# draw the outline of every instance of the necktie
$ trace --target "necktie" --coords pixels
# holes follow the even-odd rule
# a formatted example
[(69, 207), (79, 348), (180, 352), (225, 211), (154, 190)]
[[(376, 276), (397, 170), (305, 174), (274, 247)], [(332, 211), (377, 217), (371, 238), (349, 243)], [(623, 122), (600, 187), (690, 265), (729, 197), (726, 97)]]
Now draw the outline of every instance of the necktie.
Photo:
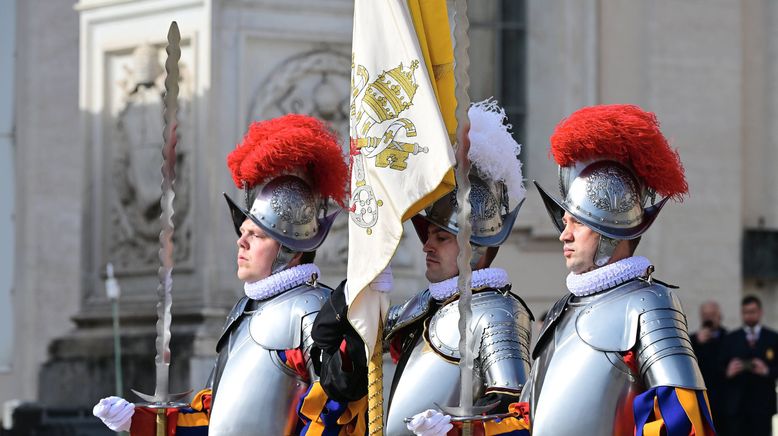
[(753, 327), (747, 327), (746, 330), (746, 338), (750, 347), (753, 348), (756, 342), (756, 337), (755, 332)]

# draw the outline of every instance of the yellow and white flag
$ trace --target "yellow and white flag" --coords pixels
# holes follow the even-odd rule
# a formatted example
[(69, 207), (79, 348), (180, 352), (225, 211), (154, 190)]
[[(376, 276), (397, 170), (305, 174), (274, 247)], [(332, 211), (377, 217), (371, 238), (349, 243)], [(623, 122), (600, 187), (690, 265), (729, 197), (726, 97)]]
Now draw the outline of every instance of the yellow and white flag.
[(373, 351), (379, 326), (388, 310), (388, 297), (370, 288), (369, 283), (388, 265), (398, 246), (403, 233), (402, 223), (455, 187), (453, 168), (455, 160), (450, 141), (456, 131), (452, 47), (445, 0), (356, 0), (354, 18), (350, 112), (351, 195), (349, 217), (348, 292), (349, 320), (365, 341), (369, 357)]

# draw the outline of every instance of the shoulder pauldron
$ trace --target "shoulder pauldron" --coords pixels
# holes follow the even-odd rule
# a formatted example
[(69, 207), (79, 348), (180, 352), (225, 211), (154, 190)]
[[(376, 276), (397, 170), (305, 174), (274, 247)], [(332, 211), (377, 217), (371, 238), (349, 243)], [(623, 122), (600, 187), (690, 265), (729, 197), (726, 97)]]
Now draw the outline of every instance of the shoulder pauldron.
[(388, 341), (400, 330), (409, 325), (425, 317), (430, 310), (432, 298), (428, 290), (426, 290), (417, 294), (404, 303), (390, 308), (388, 313), (385, 331), (385, 337)]
[(597, 350), (625, 352), (633, 348), (637, 342), (641, 316), (657, 310), (667, 310), (678, 313), (685, 322), (680, 303), (675, 295), (670, 292), (665, 286), (655, 283), (650, 284), (644, 281), (636, 279), (626, 283), (595, 300), (581, 311), (576, 320), (576, 331), (583, 341)]
[[(478, 350), (485, 335), (491, 335), (503, 330), (500, 326), (508, 326), (507, 330), (518, 336), (518, 340), (527, 346), (529, 342), (529, 328), (532, 315), (520, 299), (512, 294), (506, 295), (494, 290), (474, 293), (472, 303), (472, 316), (470, 329), (474, 332), (473, 350)], [(450, 359), (459, 359), (459, 332), (458, 323), (459, 319), (458, 300), (447, 303), (430, 318), (428, 329), (429, 344), (440, 354)]]
[(252, 316), (250, 322), (250, 332), (252, 339), (264, 348), (278, 350), (296, 348), (302, 344), (302, 320), (308, 315), (317, 313), (321, 308), (331, 293), (330, 289), (319, 285), (315, 287), (303, 284), (276, 297), (259, 306)]
[(331, 293), (331, 289), (320, 284), (313, 286), (304, 284), (265, 301), (256, 302), (256, 310), (246, 310), (253, 302), (247, 297), (243, 297), (231, 310), (221, 336), (217, 344), (218, 353), (233, 327), (242, 316), (250, 316), (249, 329), (252, 339), (264, 348), (280, 350), (300, 347), (302, 340), (302, 320), (308, 315), (317, 313)]
[(227, 337), (238, 319), (243, 315), (247, 305), (250, 300), (247, 296), (243, 296), (233, 307), (228, 314), (221, 334), (217, 344), (216, 351), (220, 352)]

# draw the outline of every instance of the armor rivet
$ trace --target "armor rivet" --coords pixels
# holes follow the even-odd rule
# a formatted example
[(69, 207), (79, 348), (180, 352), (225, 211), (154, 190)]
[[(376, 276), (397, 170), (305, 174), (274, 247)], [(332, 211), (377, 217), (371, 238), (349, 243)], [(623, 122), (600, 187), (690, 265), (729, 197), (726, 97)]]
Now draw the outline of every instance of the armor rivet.
[(262, 216), (261, 215), (260, 220), (264, 220), (265, 218), (266, 217)]
[(274, 228), (276, 227), (276, 224), (273, 224), (271, 225), (273, 229)]
[(299, 236), (299, 232), (295, 232), (295, 236)]
[(641, 301), (645, 301), (645, 298), (641, 298)]
[(306, 237), (309, 236), (309, 232), (306, 232), (305, 235)]
[(287, 232), (287, 231), (288, 230), (284, 229), (282, 230), (285, 235)]

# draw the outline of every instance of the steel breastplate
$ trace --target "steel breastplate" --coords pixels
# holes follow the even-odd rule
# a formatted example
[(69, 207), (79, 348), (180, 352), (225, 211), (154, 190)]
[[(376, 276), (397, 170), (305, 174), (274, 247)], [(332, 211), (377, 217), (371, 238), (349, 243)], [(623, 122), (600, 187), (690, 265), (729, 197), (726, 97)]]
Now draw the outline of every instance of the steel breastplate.
[(229, 354), (220, 373), (217, 393), (214, 397), (209, 426), (209, 435), (228, 435), (293, 434), (297, 423), (296, 405), (299, 398), (309, 386), (281, 361), (276, 351), (265, 349), (252, 340), (249, 330), (250, 317), (243, 317), (229, 338), (229, 348), (221, 352)]
[(634, 420), (631, 400), (642, 390), (619, 354), (615, 352), (604, 352), (596, 350), (582, 340), (576, 332), (576, 318), (585, 305), (571, 302), (558, 321), (553, 335), (539, 354), (530, 374), (530, 383), (524, 390), (522, 398), (528, 395), (531, 407), (532, 436), (554, 436), (577, 435), (583, 432), (589, 435), (633, 435)]
[[(542, 332), (533, 354), (535, 359), (530, 375), (530, 382), (522, 393), (522, 401), (530, 401), (533, 436), (559, 436), (580, 434), (582, 430), (591, 435), (632, 435), (634, 429), (633, 398), (644, 390), (639, 381), (622, 359), (620, 350), (606, 351), (597, 349), (582, 339), (577, 324), (580, 315), (587, 314), (593, 304), (609, 299), (620, 293), (628, 293), (646, 285), (640, 282), (629, 282), (614, 290), (577, 299), (566, 296), (552, 308), (547, 319), (548, 324)], [(621, 337), (628, 323), (623, 321), (609, 324), (612, 337)]]
[[(256, 308), (228, 318), (225, 334), (219, 341), (219, 355), (215, 372), (214, 396), (209, 425), (209, 435), (281, 435), (294, 434), (299, 421), (296, 410), (301, 396), (308, 389), (308, 383), (281, 361), (277, 351), (301, 347), (308, 349), (305, 332), (329, 292), (328, 288), (303, 284), (269, 300), (254, 303)], [(247, 304), (239, 302), (238, 306), (248, 309)]]
[[(414, 343), (407, 356), (403, 356), (404, 366), (399, 367), (393, 385), (387, 419), (387, 435), (409, 434), (403, 420), (438, 405), (453, 405), (458, 403), (460, 388), (459, 360), (458, 299), (451, 299), (431, 315), (425, 311), (425, 334)], [(481, 398), (487, 387), (517, 392), (524, 386), (529, 369), (529, 328), (531, 313), (517, 297), (504, 294), (493, 289), (485, 289), (473, 294), (471, 329), (473, 336), (474, 373), (473, 378), (473, 398)]]
[(448, 361), (432, 350), (428, 343), (420, 338), (414, 346), (393, 392), (386, 419), (386, 434), (391, 436), (413, 434), (407, 430), (404, 419), (431, 408), (436, 408), (435, 403), (442, 405), (451, 405), (458, 401), (459, 391), (459, 368), (457, 363)]
[[(633, 399), (648, 388), (658, 386), (674, 386), (697, 390), (705, 389), (688, 336), (686, 319), (679, 301), (666, 285), (658, 281), (635, 279), (599, 294), (578, 298), (564, 297), (551, 309), (533, 354), (535, 359), (528, 384), (522, 393), (522, 401), (530, 401), (533, 436), (580, 434), (582, 430), (591, 435), (632, 435), (634, 430)], [(622, 360), (626, 351), (634, 351), (635, 364), (633, 370)]]

